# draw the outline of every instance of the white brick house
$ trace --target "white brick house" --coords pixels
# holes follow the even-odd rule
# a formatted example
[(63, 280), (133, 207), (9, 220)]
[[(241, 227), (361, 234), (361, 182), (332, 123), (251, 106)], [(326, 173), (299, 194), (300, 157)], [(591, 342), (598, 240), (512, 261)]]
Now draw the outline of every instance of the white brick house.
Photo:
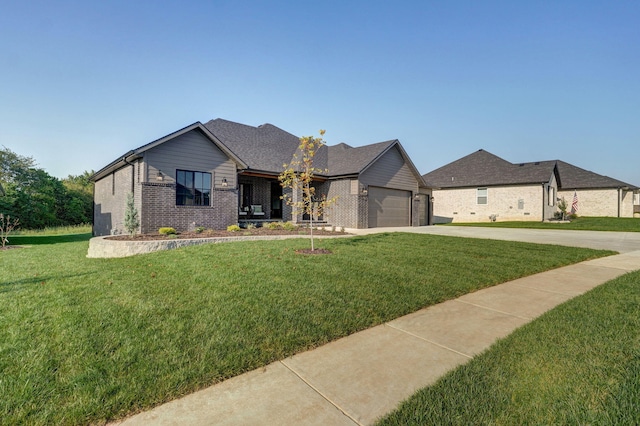
[(434, 223), (506, 221), (541, 221), (553, 218), (558, 209), (558, 201), (564, 197), (570, 209), (575, 195), (578, 199), (578, 216), (591, 216), (631, 217), (640, 213), (640, 190), (635, 186), (585, 170), (559, 160), (524, 163), (511, 163), (484, 150), (480, 150), (424, 175), (424, 180), (433, 190), (433, 207)]

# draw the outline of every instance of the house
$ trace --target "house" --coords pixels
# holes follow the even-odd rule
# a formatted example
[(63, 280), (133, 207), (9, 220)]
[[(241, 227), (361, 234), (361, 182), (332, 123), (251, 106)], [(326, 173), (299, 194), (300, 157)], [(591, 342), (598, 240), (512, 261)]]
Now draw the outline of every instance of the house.
[[(277, 178), (299, 148), (299, 138), (271, 124), (264, 124), (256, 127), (216, 118), (204, 124), (198, 122), (126, 153), (94, 174), (94, 235), (123, 233), (126, 196), (132, 192), (140, 220), (140, 233), (152, 233), (165, 226), (173, 227), (182, 232), (199, 226), (224, 230), (228, 225), (250, 221), (259, 222), (277, 220), (303, 222), (309, 218), (292, 214), (291, 208), (282, 202), (283, 189)], [(321, 218), (313, 218), (339, 227), (358, 228), (389, 226), (416, 226), (429, 224), (431, 192), (397, 139), (360, 147), (352, 147), (346, 144), (324, 147), (315, 155), (315, 167), (330, 170), (325, 174), (318, 174), (314, 183), (316, 193), (339, 199)]]
[(565, 162), (558, 160), (557, 165), (561, 179), (561, 186), (558, 192), (558, 196), (565, 199), (567, 203), (571, 206), (575, 194), (578, 202), (577, 214), (584, 216), (623, 217), (640, 217), (640, 189), (636, 186), (612, 178), (588, 171)]
[(499, 221), (541, 221), (553, 218), (558, 209), (558, 201), (564, 198), (570, 209), (575, 195), (578, 201), (576, 213), (583, 216), (601, 216), (632, 217), (638, 208), (640, 194), (638, 187), (588, 171), (559, 160), (524, 163), (511, 163), (482, 149), (424, 175), (425, 184), (433, 188), (434, 203), (433, 208), (434, 223)]

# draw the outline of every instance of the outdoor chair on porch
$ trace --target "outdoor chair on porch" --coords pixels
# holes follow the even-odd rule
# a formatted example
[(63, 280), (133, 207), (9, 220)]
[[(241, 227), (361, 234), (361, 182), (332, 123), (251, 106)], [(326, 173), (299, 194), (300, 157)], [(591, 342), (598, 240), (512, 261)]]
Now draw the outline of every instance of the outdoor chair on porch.
[(262, 205), (251, 205), (251, 209), (250, 211), (251, 217), (256, 218), (261, 218), (265, 216)]
[(245, 218), (247, 218), (249, 213), (249, 208), (247, 207), (241, 207), (243, 208), (239, 208), (239, 217), (240, 219)]

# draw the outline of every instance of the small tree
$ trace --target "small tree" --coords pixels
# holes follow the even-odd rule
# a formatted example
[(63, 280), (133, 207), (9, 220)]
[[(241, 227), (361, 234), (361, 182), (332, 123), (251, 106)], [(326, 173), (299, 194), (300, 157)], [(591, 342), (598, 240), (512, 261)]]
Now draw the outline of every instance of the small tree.
[(300, 144), (297, 152), (290, 163), (283, 165), (285, 170), (279, 175), (279, 179), (283, 188), (290, 188), (294, 194), (300, 193), (302, 197), (301, 199), (294, 198), (292, 194), (284, 194), (282, 197), (286, 204), (292, 207), (293, 215), (306, 214), (310, 217), (310, 230), (311, 250), (315, 251), (313, 235), (313, 223), (314, 213), (318, 216), (322, 215), (327, 208), (336, 201), (336, 197), (328, 200), (324, 194), (320, 197), (316, 197), (315, 193), (315, 189), (312, 185), (315, 174), (320, 173), (326, 173), (329, 171), (314, 167), (314, 157), (320, 148), (326, 144), (322, 138), (326, 130), (319, 130), (320, 137), (305, 136), (300, 138)]
[(19, 223), (19, 219), (13, 219), (13, 221), (9, 215), (6, 216), (2, 213), (0, 213), (0, 236), (1, 246), (3, 250), (8, 242), (8, 236), (14, 229), (18, 227)]
[(561, 219), (564, 221), (566, 219), (567, 211), (567, 203), (564, 197), (562, 197), (558, 202), (558, 209), (560, 210), (561, 214)]
[(133, 193), (129, 193), (127, 196), (124, 221), (124, 226), (127, 232), (132, 236), (135, 232), (138, 227), (139, 227), (138, 212), (135, 206)]

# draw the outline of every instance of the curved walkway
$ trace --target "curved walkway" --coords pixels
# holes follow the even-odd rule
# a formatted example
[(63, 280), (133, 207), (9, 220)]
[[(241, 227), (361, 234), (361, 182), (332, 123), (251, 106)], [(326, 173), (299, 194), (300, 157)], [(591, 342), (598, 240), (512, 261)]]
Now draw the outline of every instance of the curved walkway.
[(549, 231), (454, 227), (395, 228), (352, 231), (361, 234), (376, 232), (400, 231), (524, 241), (613, 249), (625, 253), (593, 260), (537, 274), (478, 291), (422, 310), (379, 326), (358, 333), (236, 377), (119, 422), (123, 425), (208, 425), (267, 424), (368, 425), (390, 411), (420, 388), (430, 385), (450, 370), (468, 361), (500, 338), (552, 308), (605, 282), (631, 271), (640, 269), (640, 235), (627, 235), (623, 233), (597, 233), (578, 231)]

